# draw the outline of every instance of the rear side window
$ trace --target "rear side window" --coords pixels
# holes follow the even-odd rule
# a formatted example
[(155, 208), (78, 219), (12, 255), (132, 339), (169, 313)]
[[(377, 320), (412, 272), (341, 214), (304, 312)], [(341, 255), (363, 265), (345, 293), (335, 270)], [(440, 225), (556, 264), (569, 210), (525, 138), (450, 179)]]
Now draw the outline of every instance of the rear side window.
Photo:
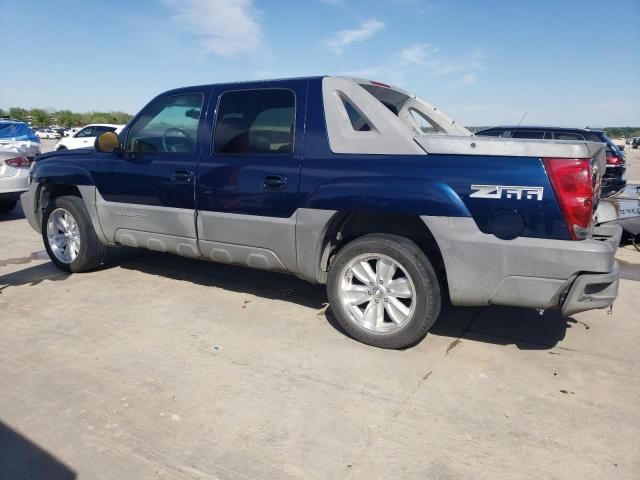
[(422, 133), (428, 134), (432, 134), (443, 133), (442, 129), (423, 114), (416, 109), (410, 108), (409, 111), (415, 124)]
[(504, 131), (498, 130), (493, 130), (489, 131), (482, 131), (477, 133), (476, 135), (483, 136), (499, 137), (502, 136), (503, 132)]
[(351, 123), (352, 127), (355, 131), (363, 132), (372, 130), (371, 125), (369, 121), (349, 100), (342, 96), (341, 98), (343, 105)]
[(511, 138), (532, 139), (544, 139), (544, 132), (542, 131), (520, 130), (516, 131), (512, 131)]
[(584, 140), (584, 138), (582, 135), (574, 133), (562, 132), (555, 132), (554, 135), (556, 140)]
[(223, 94), (220, 99), (216, 121), (214, 136), (214, 153), (243, 155), (256, 154), (293, 154), (293, 147), (295, 116), (295, 96), (292, 91), (283, 89), (261, 89), (228, 92)]

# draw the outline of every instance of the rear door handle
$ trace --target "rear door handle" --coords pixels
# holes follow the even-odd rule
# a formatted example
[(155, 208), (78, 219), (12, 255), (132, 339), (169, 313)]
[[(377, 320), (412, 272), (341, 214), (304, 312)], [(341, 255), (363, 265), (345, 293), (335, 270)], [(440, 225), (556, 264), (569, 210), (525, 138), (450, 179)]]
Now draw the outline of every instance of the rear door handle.
[(285, 176), (275, 175), (269, 175), (264, 178), (262, 187), (267, 190), (281, 190), (286, 188), (287, 184), (287, 179)]
[(175, 183), (189, 183), (192, 181), (193, 177), (193, 172), (188, 170), (176, 170), (174, 174), (171, 178), (172, 182)]

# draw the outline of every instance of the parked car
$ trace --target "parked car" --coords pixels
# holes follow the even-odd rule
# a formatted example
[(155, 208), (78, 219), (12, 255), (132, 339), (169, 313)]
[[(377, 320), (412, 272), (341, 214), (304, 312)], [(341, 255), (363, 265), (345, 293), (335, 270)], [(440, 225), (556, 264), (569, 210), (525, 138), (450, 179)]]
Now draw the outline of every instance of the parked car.
[(607, 168), (602, 180), (602, 196), (606, 198), (623, 190), (626, 185), (626, 159), (624, 153), (608, 138), (603, 130), (584, 128), (573, 128), (538, 126), (501, 126), (486, 129), (476, 132), (476, 136), (487, 136), (507, 138), (559, 140), (580, 140), (606, 143), (606, 158)]
[(38, 129), (35, 133), (39, 138), (44, 139), (57, 139), (62, 138), (60, 134), (54, 130), (50, 129)]
[(40, 139), (26, 123), (20, 121), (8, 120), (6, 121), (0, 121), (0, 148), (4, 148), (15, 149), (23, 155), (32, 160), (41, 153)]
[(65, 130), (65, 132), (63, 136), (66, 137), (72, 136), (74, 135), (81, 130), (81, 127), (73, 127)]
[[(97, 138), (94, 149), (44, 154), (35, 164), (29, 192), (21, 196), (26, 218), (41, 235), (52, 262), (64, 271), (83, 272), (100, 266), (110, 245), (141, 247), (202, 259), (290, 273), (311, 282), (326, 284), (333, 315), (348, 334), (365, 343), (386, 348), (403, 348), (417, 343), (437, 320), (442, 302), (448, 299), (455, 305), (514, 305), (539, 309), (558, 308), (565, 315), (611, 305), (617, 295), (618, 272), (614, 257), (622, 228), (597, 228), (591, 225), (605, 163), (605, 145), (591, 142), (554, 142), (477, 137), (428, 103), (403, 90), (377, 82), (341, 77), (315, 77), (296, 79), (186, 87), (161, 94), (144, 107), (120, 133), (106, 132)], [(422, 132), (427, 122), (438, 135)]]
[(105, 124), (91, 124), (84, 127), (72, 136), (63, 138), (56, 146), (54, 150), (60, 150), (93, 147), (94, 142), (96, 137), (105, 132), (112, 132), (119, 133), (125, 125)]
[(21, 194), (28, 190), (29, 184), (29, 169), (30, 163), (27, 157), (21, 151), (16, 148), (1, 145), (0, 148), (0, 214), (6, 213), (14, 209)]
[(637, 149), (640, 145), (640, 137), (633, 137), (631, 144), (632, 149)]

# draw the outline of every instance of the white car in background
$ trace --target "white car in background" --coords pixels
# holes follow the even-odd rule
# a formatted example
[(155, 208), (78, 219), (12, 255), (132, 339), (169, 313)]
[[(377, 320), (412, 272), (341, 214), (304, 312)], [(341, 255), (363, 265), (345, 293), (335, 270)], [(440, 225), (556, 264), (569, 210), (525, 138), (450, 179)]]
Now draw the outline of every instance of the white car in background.
[(72, 127), (74, 128), (69, 128), (65, 130), (64, 135), (64, 137), (70, 137), (74, 135), (82, 129), (82, 127)]
[(91, 124), (84, 127), (72, 136), (63, 138), (56, 146), (54, 150), (59, 150), (83, 148), (93, 148), (95, 138), (101, 134), (107, 132), (114, 132), (117, 134), (123, 129), (125, 125), (107, 124)]
[(16, 205), (20, 195), (29, 189), (29, 169), (30, 163), (26, 156), (19, 149), (10, 147), (0, 146), (0, 214), (6, 213), (12, 210)]
[(60, 134), (54, 130), (50, 129), (40, 129), (35, 132), (35, 133), (39, 138), (44, 139), (57, 139), (62, 138)]

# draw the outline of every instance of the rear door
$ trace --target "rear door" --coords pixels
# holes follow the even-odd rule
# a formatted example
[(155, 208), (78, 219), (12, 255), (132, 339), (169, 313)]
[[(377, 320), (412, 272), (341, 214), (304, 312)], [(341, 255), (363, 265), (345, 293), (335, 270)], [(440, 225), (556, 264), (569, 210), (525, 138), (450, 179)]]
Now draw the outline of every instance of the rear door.
[(275, 83), (273, 88), (245, 86), (219, 91), (212, 101), (215, 105), (214, 133), (211, 150), (201, 156), (198, 167), (197, 202), (197, 219), (199, 246), (202, 253), (214, 260), (274, 270), (292, 270), (296, 268), (295, 247), (295, 214), (298, 207), (298, 193), (303, 147), (306, 94), (306, 81), (294, 81)]

